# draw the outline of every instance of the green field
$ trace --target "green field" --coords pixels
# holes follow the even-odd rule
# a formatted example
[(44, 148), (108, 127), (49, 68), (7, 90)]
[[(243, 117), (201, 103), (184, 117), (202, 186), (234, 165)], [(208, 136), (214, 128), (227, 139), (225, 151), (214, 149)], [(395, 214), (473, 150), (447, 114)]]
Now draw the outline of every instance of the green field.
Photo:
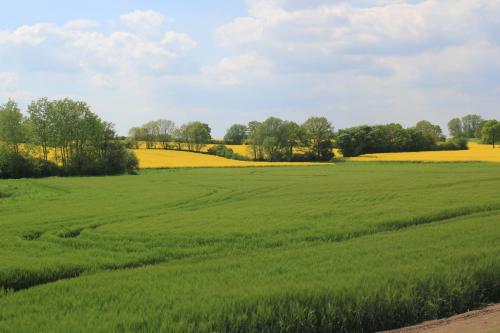
[(0, 332), (312, 332), (367, 332), (398, 327), (463, 311), (488, 302), (500, 301), (500, 167), (494, 164), (478, 163), (424, 164), (401, 163), (342, 163), (335, 165), (300, 167), (192, 169), (145, 171), (136, 176), (0, 180)]

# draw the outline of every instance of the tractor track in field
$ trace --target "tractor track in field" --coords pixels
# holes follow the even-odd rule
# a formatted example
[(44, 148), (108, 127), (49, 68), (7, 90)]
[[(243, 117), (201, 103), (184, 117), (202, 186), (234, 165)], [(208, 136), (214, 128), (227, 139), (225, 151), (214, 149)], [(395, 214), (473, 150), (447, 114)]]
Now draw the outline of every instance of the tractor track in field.
[[(413, 219), (398, 221), (392, 221), (380, 224), (376, 228), (347, 234), (337, 234), (312, 237), (301, 239), (310, 242), (340, 242), (347, 241), (367, 236), (372, 236), (384, 232), (397, 231), (416, 226), (437, 223), (449, 220), (456, 218), (465, 217), (477, 214), (484, 214), (500, 212), (500, 204), (494, 204), (485, 206), (464, 208), (454, 211), (447, 211), (433, 215), (418, 217)], [(146, 258), (141, 260), (122, 263), (123, 264), (108, 264), (96, 269), (90, 269), (83, 267), (76, 267), (70, 270), (61, 272), (52, 276), (40, 277), (39, 278), (27, 277), (26, 281), (11, 283), (5, 282), (0, 285), (0, 289), (8, 290), (16, 292), (64, 280), (74, 279), (83, 276), (87, 276), (103, 272), (138, 268), (157, 265), (179, 260), (195, 257), (196, 256), (185, 256), (187, 257), (173, 258), (169, 257), (161, 258)], [(287, 245), (281, 243), (275, 246), (270, 247), (282, 247)], [(82, 229), (78, 233), (79, 236)]]
[(367, 236), (371, 236), (385, 232), (397, 231), (416, 226), (438, 223), (457, 218), (466, 217), (478, 214), (491, 214), (500, 213), (500, 203), (483, 206), (468, 207), (455, 210), (447, 211), (431, 215), (418, 217), (412, 219), (391, 221), (379, 224), (370, 229), (347, 233), (341, 233), (318, 236), (311, 236), (306, 238), (305, 241), (316, 242), (342, 242)]

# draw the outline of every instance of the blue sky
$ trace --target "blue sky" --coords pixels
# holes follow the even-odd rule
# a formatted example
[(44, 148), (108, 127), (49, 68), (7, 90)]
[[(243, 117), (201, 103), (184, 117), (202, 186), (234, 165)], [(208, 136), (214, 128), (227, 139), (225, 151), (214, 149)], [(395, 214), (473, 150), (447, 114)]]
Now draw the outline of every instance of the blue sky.
[(35, 98), (46, 96), (50, 98), (69, 97), (87, 101), (103, 119), (114, 122), (119, 132), (124, 134), (131, 127), (153, 119), (168, 118), (180, 124), (194, 119), (210, 123), (214, 136), (221, 137), (229, 125), (276, 116), (301, 122), (313, 115), (327, 116), (336, 128), (362, 124), (397, 122), (409, 126), (424, 118), (444, 126), (450, 118), (476, 112), (489, 119), (500, 116), (500, 3), (496, 0), (424, 0), (420, 1), (360, 0), (355, 1), (321, 0), (142, 1), (122, 0), (71, 2), (67, 1), (0, 1), (0, 102), (12, 97), (24, 106)]

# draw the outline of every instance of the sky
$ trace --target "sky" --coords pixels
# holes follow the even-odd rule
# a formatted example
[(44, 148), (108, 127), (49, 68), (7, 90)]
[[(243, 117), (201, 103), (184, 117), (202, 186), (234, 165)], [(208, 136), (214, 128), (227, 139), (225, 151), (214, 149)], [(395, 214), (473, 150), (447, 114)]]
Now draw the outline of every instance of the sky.
[(173, 120), (178, 124), (199, 120), (210, 124), (214, 137), (222, 137), (230, 125), (274, 116), (302, 123), (310, 116), (326, 116), (336, 129), (358, 125), (397, 122), (410, 127), (423, 118), (438, 124), (444, 128), (451, 118), (473, 113), (489, 118), (500, 118), (500, 0), (356, 0), (352, 1), (324, 0), (89, 0), (83, 1), (49, 0), (0, 0), (0, 104), (13, 97), (24, 109), (34, 99), (41, 97), (84, 99), (102, 119), (115, 123), (119, 134), (126, 134), (129, 128), (160, 118)]

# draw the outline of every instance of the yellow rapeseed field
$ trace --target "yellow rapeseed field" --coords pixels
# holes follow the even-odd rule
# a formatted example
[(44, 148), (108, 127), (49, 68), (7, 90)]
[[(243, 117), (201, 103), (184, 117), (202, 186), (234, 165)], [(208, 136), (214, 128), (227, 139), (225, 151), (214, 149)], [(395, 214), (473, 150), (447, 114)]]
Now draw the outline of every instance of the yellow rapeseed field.
[(237, 167), (260, 166), (314, 165), (318, 165), (318, 163), (310, 162), (311, 163), (293, 162), (265, 162), (241, 161), (228, 159), (211, 155), (188, 152), (183, 151), (154, 149), (149, 150), (145, 149), (137, 149), (133, 150), (139, 159), (139, 164), (140, 168), (170, 168), (193, 167)]
[(474, 142), (469, 142), (469, 150), (457, 151), (436, 151), (418, 152), (396, 153), (390, 153), (370, 154), (362, 155), (358, 157), (349, 158), (349, 160), (356, 161), (410, 161), (433, 162), (448, 162), (471, 161), (496, 162), (500, 163), (500, 148), (493, 149), (491, 145), (485, 145)]

